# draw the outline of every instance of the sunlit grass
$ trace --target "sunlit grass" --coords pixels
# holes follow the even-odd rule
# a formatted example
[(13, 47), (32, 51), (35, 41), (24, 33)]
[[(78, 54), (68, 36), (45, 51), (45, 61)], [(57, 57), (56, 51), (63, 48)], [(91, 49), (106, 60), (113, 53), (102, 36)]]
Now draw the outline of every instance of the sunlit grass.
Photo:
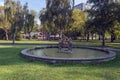
[[(26, 40), (22, 41), (15, 41), (15, 44), (57, 44), (59, 42), (55, 41), (43, 41), (31, 40)], [(10, 41), (0, 40), (0, 44), (12, 44), (12, 41)]]
[[(54, 45), (58, 44), (58, 41), (45, 41), (31, 40), (24, 40), (22, 41), (16, 41), (15, 44), (24, 45), (43, 45), (56, 44)], [(78, 41), (80, 40), (77, 41), (73, 41), (73, 45), (87, 46), (102, 46), (102, 45), (101, 41), (97, 40), (90, 40), (89, 42), (83, 41)], [(120, 48), (120, 40), (114, 41), (116, 42), (111, 43), (110, 40), (106, 40), (106, 47), (109, 47)], [(10, 41), (0, 40), (0, 44), (3, 45), (9, 44), (10, 46), (12, 43), (12, 41)]]
[(8, 47), (4, 47), (0, 46), (0, 80), (120, 80), (120, 52), (117, 52), (117, 58), (115, 60), (107, 62), (100, 63), (96, 63), (82, 64), (83, 63), (77, 64), (71, 64), (73, 63), (65, 64), (50, 64), (42, 62), (30, 61), (21, 57), (20, 55), (20, 51), (29, 47)]

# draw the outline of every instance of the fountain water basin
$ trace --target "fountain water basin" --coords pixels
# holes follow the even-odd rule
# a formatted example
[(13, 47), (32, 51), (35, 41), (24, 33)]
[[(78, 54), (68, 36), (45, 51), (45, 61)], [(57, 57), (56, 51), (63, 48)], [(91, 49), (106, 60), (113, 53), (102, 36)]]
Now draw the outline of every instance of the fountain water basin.
[[(88, 47), (74, 46), (72, 50), (72, 53), (66, 53), (68, 52), (60, 53), (58, 51), (58, 47), (56, 46), (45, 46), (47, 47), (42, 47), (32, 48), (26, 49), (22, 51), (21, 52), (22, 56), (28, 59), (32, 60), (43, 61), (53, 63), (60, 63), (58, 62), (64, 63), (69, 62), (71, 63), (76, 62), (80, 63), (78, 62), (82, 63), (95, 62), (100, 62), (113, 60), (116, 56), (116, 53), (107, 49), (103, 48)], [(66, 51), (66, 48), (63, 48), (63, 50), (65, 49)]]

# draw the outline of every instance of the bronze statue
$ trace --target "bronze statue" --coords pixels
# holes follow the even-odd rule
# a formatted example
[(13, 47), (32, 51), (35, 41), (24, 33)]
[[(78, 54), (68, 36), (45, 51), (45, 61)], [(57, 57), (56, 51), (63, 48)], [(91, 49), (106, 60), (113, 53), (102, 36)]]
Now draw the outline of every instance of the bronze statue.
[[(69, 38), (64, 35), (61, 35), (63, 36), (59, 39), (58, 50), (59, 53), (72, 53), (72, 40), (69, 36)], [(66, 48), (67, 48), (67, 50), (63, 50)]]

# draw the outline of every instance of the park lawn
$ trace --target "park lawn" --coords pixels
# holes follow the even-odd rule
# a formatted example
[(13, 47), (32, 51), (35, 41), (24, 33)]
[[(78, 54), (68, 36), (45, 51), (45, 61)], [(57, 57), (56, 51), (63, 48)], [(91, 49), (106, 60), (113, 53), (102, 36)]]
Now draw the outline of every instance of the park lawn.
[[(18, 45), (49, 45), (53, 44), (54, 45), (58, 44), (58, 41), (45, 41), (31, 40), (25, 40), (23, 41), (16, 41), (15, 44)], [(86, 46), (96, 46), (101, 47), (102, 43), (101, 45), (101, 41), (97, 40), (92, 40), (88, 41), (90, 42), (82, 41), (76, 40), (78, 41), (73, 41), (73, 45)], [(120, 40), (118, 40), (112, 43), (108, 40), (106, 40), (106, 47), (120, 48)], [(12, 41), (10, 41), (0, 40), (0, 45), (11, 45), (12, 43)]]
[[(84, 41), (79, 42), (81, 41), (75, 41), (74, 40), (73, 45), (84, 46), (90, 46), (101, 47), (102, 46), (102, 42), (98, 40), (92, 40), (88, 42)], [(120, 48), (120, 39), (118, 42), (118, 40), (114, 42), (110, 42), (109, 40), (106, 40), (105, 47), (119, 48)]]
[(120, 52), (117, 52), (117, 58), (115, 60), (107, 62), (99, 63), (93, 63), (85, 64), (81, 63), (77, 64), (73, 63), (75, 64), (50, 64), (43, 62), (30, 61), (21, 57), (20, 55), (20, 51), (29, 47), (18, 47), (0, 46), (0, 80), (120, 80)]
[[(29, 45), (38, 45), (41, 44), (39, 45), (45, 44), (43, 45), (50, 44), (57, 44), (59, 42), (55, 41), (44, 41), (32, 40), (25, 40), (21, 41), (15, 41), (15, 44), (20, 44), (20, 45), (24, 44)], [(11, 42), (13, 41), (0, 40), (0, 44), (5, 45), (3, 44), (8, 44), (8, 45), (13, 43)]]

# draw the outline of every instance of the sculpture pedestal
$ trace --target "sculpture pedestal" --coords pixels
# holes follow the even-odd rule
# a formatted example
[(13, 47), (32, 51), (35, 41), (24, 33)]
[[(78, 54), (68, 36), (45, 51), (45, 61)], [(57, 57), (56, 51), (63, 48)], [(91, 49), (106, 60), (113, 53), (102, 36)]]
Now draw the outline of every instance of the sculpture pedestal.
[(58, 50), (58, 53), (72, 53), (72, 50), (68, 50), (60, 49), (62, 50)]

